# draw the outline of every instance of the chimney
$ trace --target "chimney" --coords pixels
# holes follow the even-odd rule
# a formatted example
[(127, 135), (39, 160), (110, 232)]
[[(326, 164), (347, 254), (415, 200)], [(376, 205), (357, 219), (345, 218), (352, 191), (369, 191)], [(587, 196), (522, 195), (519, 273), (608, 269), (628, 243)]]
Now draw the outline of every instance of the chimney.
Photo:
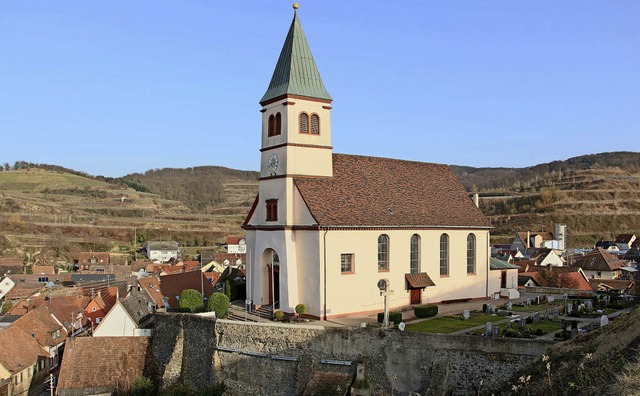
[(479, 195), (478, 193), (474, 193), (473, 196), (473, 201), (476, 207), (479, 208)]

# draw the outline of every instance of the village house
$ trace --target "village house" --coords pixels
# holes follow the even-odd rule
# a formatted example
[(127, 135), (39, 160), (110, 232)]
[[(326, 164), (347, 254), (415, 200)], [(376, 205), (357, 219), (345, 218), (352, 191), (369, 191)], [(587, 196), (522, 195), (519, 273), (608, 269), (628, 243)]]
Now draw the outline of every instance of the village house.
[(556, 224), (555, 229), (555, 235), (550, 232), (531, 232), (529, 231), (516, 233), (510, 249), (525, 252), (530, 249), (541, 248), (553, 249), (562, 251), (566, 250), (567, 226), (562, 224)]
[(543, 248), (537, 249), (530, 255), (529, 259), (535, 261), (536, 265), (543, 266), (550, 266), (561, 267), (565, 264), (563, 259), (557, 254), (555, 250)]
[(228, 237), (226, 243), (227, 249), (227, 253), (234, 254), (246, 254), (246, 239), (241, 237)]
[(0, 300), (2, 300), (9, 291), (14, 287), (15, 283), (12, 279), (8, 277), (4, 277), (0, 282)]
[(110, 263), (110, 256), (108, 252), (79, 252), (77, 262), (79, 272), (89, 271), (94, 272), (106, 272), (107, 268)]
[(154, 309), (153, 302), (142, 292), (135, 291), (129, 294), (127, 297), (119, 299), (93, 331), (93, 337), (150, 336), (151, 332), (150, 326), (153, 318)]
[(22, 274), (26, 273), (26, 269), (24, 265), (24, 260), (21, 258), (0, 258), (0, 278), (10, 274), (14, 275), (18, 274)]
[(620, 251), (626, 251), (630, 249), (635, 241), (636, 241), (636, 235), (634, 234), (621, 234), (616, 237), (615, 243)]
[(71, 340), (61, 367), (56, 394), (60, 396), (99, 395), (124, 394), (128, 391), (137, 379), (144, 376), (151, 378), (153, 374), (152, 368), (154, 367), (150, 350), (151, 337), (78, 337)]
[(38, 394), (42, 387), (42, 385), (49, 372), (49, 360), (46, 352), (28, 331), (27, 333), (19, 327), (15, 326), (10, 326), (0, 330), (0, 383), (3, 380), (8, 380), (6, 393), (2, 393), (7, 396), (34, 394)]
[(66, 328), (53, 316), (47, 305), (43, 305), (33, 310), (28, 312), (17, 320), (11, 325), (19, 328), (26, 333), (32, 335), (41, 347), (44, 348), (49, 359), (48, 366), (50, 370), (55, 369), (60, 364), (60, 357), (68, 332)]
[(330, 115), (332, 98), (324, 86), (300, 23), (296, 10), (267, 91), (261, 99), (262, 129), (259, 193), (242, 227), (246, 230), (247, 254), (247, 297), (255, 306), (270, 305), (292, 313), (296, 304), (305, 303), (308, 315), (325, 319), (383, 310), (383, 302), (378, 285), (382, 279), (393, 294), (391, 308), (429, 302), (484, 298), (500, 291), (499, 284), (489, 283), (489, 223), (447, 165), (333, 153)]
[(148, 241), (145, 246), (147, 257), (152, 260), (156, 260), (162, 262), (167, 262), (172, 259), (177, 260), (178, 258), (179, 246), (177, 242), (173, 241)]
[(490, 284), (489, 288), (496, 291), (493, 297), (502, 297), (510, 299), (516, 299), (520, 297), (520, 294), (518, 290), (518, 266), (496, 258), (491, 257), (490, 262), (490, 271), (489, 280)]
[(603, 248), (597, 248), (581, 257), (574, 260), (571, 266), (581, 268), (589, 279), (614, 279), (619, 278), (622, 273), (621, 267), (627, 264), (624, 260), (620, 260), (617, 256), (613, 255)]

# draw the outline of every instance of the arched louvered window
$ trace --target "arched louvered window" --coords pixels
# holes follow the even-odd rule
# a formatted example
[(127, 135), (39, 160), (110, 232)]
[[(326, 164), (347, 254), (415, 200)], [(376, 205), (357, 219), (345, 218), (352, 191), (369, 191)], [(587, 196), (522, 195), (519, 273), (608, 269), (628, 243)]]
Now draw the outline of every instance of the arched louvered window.
[(467, 273), (475, 273), (476, 261), (476, 240), (474, 234), (469, 234), (467, 238)]
[(378, 239), (378, 271), (389, 271), (389, 238), (386, 234), (381, 234)]
[(268, 137), (274, 136), (275, 130), (275, 118), (273, 114), (269, 116), (268, 121)]
[(411, 236), (410, 245), (410, 274), (418, 274), (420, 271), (420, 237), (417, 233)]
[(311, 117), (311, 124), (310, 133), (312, 134), (319, 135), (320, 133), (320, 125), (319, 116), (315, 114), (314, 113)]
[(303, 112), (304, 113), (300, 113), (299, 120), (299, 133), (303, 133), (305, 134), (309, 133), (309, 118), (308, 114)]
[(440, 240), (440, 276), (449, 276), (449, 238), (447, 234), (442, 234)]
[(281, 114), (282, 113), (278, 112), (275, 117), (275, 128), (274, 135), (279, 135), (281, 134), (282, 118)]

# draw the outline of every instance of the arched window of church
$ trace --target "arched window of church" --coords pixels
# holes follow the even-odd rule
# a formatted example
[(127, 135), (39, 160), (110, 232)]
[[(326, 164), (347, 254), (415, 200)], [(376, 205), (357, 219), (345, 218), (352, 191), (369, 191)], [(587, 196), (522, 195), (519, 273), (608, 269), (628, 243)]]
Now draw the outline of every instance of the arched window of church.
[(440, 238), (440, 276), (449, 276), (449, 238), (447, 234), (442, 234)]
[(315, 114), (314, 113), (311, 117), (311, 129), (310, 133), (312, 134), (319, 135), (320, 133), (320, 125), (319, 116)]
[(476, 272), (475, 268), (476, 266), (476, 240), (474, 234), (469, 234), (467, 238), (467, 273), (472, 274)]
[(268, 121), (268, 137), (274, 136), (275, 130), (275, 118), (273, 114), (269, 116)]
[(417, 233), (411, 236), (410, 245), (410, 274), (418, 274), (420, 271), (420, 237)]
[(274, 135), (280, 135), (281, 133), (281, 129), (282, 119), (281, 114), (282, 113), (278, 112), (275, 117), (275, 128)]
[(389, 238), (386, 234), (381, 234), (378, 239), (378, 271), (389, 271)]
[(300, 113), (299, 120), (299, 133), (303, 133), (305, 134), (309, 133), (309, 118), (308, 114), (303, 112), (304, 113)]

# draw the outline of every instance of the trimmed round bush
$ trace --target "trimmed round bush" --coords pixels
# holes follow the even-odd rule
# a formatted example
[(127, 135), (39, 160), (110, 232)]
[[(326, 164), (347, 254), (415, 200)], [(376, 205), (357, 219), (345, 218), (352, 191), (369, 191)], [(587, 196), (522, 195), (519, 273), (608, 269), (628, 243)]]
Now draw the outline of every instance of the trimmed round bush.
[(186, 289), (180, 294), (179, 303), (179, 307), (182, 309), (187, 309), (191, 312), (195, 312), (203, 307), (203, 298), (202, 294), (198, 291), (194, 289)]
[[(400, 312), (389, 312), (389, 320), (390, 324), (392, 322), (396, 324), (402, 322), (402, 313)], [(382, 312), (377, 314), (378, 323), (382, 323), (384, 319), (384, 313)]]
[(208, 301), (208, 307), (209, 311), (215, 312), (217, 318), (224, 318), (227, 316), (230, 304), (229, 298), (223, 293), (216, 292), (211, 295)]
[(306, 308), (305, 304), (297, 304), (295, 308), (295, 312), (300, 316), (305, 314), (306, 312)]
[(422, 305), (420, 306), (416, 306), (414, 309), (414, 313), (416, 317), (422, 318), (426, 318), (434, 316), (438, 314), (438, 306), (436, 305)]
[(274, 314), (274, 319), (279, 321), (283, 319), (284, 319), (285, 313), (281, 310), (277, 310)]

